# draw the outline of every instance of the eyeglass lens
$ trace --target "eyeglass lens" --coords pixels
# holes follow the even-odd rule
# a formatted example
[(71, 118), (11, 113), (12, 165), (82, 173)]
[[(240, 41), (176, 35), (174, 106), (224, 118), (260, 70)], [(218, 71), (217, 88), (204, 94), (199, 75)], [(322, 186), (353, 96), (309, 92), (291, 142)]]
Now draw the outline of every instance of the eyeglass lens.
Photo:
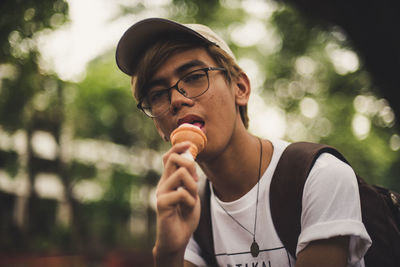
[(204, 93), (208, 89), (209, 85), (208, 72), (207, 74), (208, 69), (200, 69), (189, 73), (183, 77), (178, 81), (176, 85), (168, 89), (159, 90), (150, 88), (149, 91), (150, 92), (144, 100), (142, 106), (147, 115), (155, 117), (160, 115), (169, 109), (170, 104), (171, 90), (176, 89), (179, 93), (188, 98), (194, 98), (199, 96)]

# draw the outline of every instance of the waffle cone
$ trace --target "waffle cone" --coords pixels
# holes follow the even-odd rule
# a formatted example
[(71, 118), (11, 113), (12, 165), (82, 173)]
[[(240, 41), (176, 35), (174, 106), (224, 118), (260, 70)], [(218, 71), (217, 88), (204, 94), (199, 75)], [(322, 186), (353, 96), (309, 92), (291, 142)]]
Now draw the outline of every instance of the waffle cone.
[(198, 127), (191, 124), (185, 124), (181, 125), (172, 132), (170, 138), (172, 145), (174, 145), (181, 142), (187, 141), (191, 142), (191, 147), (190, 145), (189, 152), (192, 154), (193, 158), (197, 158), (196, 157), (205, 147), (207, 143), (207, 139), (205, 135), (202, 130)]

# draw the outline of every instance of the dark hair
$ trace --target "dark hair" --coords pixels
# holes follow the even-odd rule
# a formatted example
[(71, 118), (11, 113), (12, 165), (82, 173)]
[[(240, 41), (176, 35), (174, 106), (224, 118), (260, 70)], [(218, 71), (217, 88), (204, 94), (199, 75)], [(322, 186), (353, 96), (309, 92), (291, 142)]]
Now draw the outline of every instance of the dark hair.
[[(207, 52), (216, 62), (219, 67), (226, 68), (225, 77), (229, 85), (243, 73), (242, 69), (237, 64), (234, 59), (223, 50), (217, 46), (209, 43), (199, 41), (199, 39), (192, 36), (179, 34), (174, 35), (168, 34), (168, 36), (162, 37), (160, 38), (145, 51), (144, 54), (139, 63), (139, 67), (134, 75), (131, 82), (134, 96), (138, 101), (144, 97), (146, 88), (146, 82), (148, 82), (161, 65), (165, 63), (172, 55), (179, 51), (183, 51), (195, 48), (204, 48)], [(242, 121), (245, 127), (248, 128), (249, 119), (247, 113), (247, 105), (245, 106), (239, 106), (239, 110)]]

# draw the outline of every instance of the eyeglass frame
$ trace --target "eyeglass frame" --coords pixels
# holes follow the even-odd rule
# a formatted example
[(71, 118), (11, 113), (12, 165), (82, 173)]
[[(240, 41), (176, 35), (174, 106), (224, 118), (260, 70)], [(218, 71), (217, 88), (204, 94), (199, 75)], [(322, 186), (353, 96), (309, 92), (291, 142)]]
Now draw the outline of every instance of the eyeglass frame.
[[(198, 97), (202, 95), (206, 92), (207, 92), (210, 86), (210, 81), (208, 72), (211, 71), (222, 71), (226, 72), (226, 69), (221, 67), (206, 67), (204, 68), (196, 69), (187, 73), (180, 78), (174, 85), (168, 88), (160, 90), (161, 91), (168, 91), (169, 101), (171, 105), (171, 94), (170, 92), (174, 89), (179, 93), (186, 98), (191, 99), (197, 98)], [(182, 92), (182, 91), (178, 86), (179, 83), (188, 76), (193, 73), (200, 70), (204, 71), (206, 73), (208, 84), (207, 88), (201, 93), (199, 95), (192, 97), (188, 97), (183, 94), (186, 92)], [(137, 108), (141, 110), (145, 115), (151, 118), (154, 118), (159, 117), (166, 113), (167, 109), (159, 115), (155, 116), (148, 114), (145, 110), (146, 107), (142, 106), (144, 100), (147, 96), (149, 94), (145, 94), (141, 99), (137, 105)]]

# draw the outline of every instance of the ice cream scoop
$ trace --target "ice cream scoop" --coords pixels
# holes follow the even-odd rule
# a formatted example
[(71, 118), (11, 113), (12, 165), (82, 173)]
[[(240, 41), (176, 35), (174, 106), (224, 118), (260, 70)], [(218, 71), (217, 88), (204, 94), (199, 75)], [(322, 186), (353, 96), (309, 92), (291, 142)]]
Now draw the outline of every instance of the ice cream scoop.
[(207, 143), (207, 139), (206, 136), (200, 128), (194, 125), (187, 123), (182, 124), (171, 133), (170, 138), (172, 145), (182, 142), (187, 141), (191, 142), (191, 146), (188, 150), (189, 158), (195, 159), (198, 154), (204, 149)]

